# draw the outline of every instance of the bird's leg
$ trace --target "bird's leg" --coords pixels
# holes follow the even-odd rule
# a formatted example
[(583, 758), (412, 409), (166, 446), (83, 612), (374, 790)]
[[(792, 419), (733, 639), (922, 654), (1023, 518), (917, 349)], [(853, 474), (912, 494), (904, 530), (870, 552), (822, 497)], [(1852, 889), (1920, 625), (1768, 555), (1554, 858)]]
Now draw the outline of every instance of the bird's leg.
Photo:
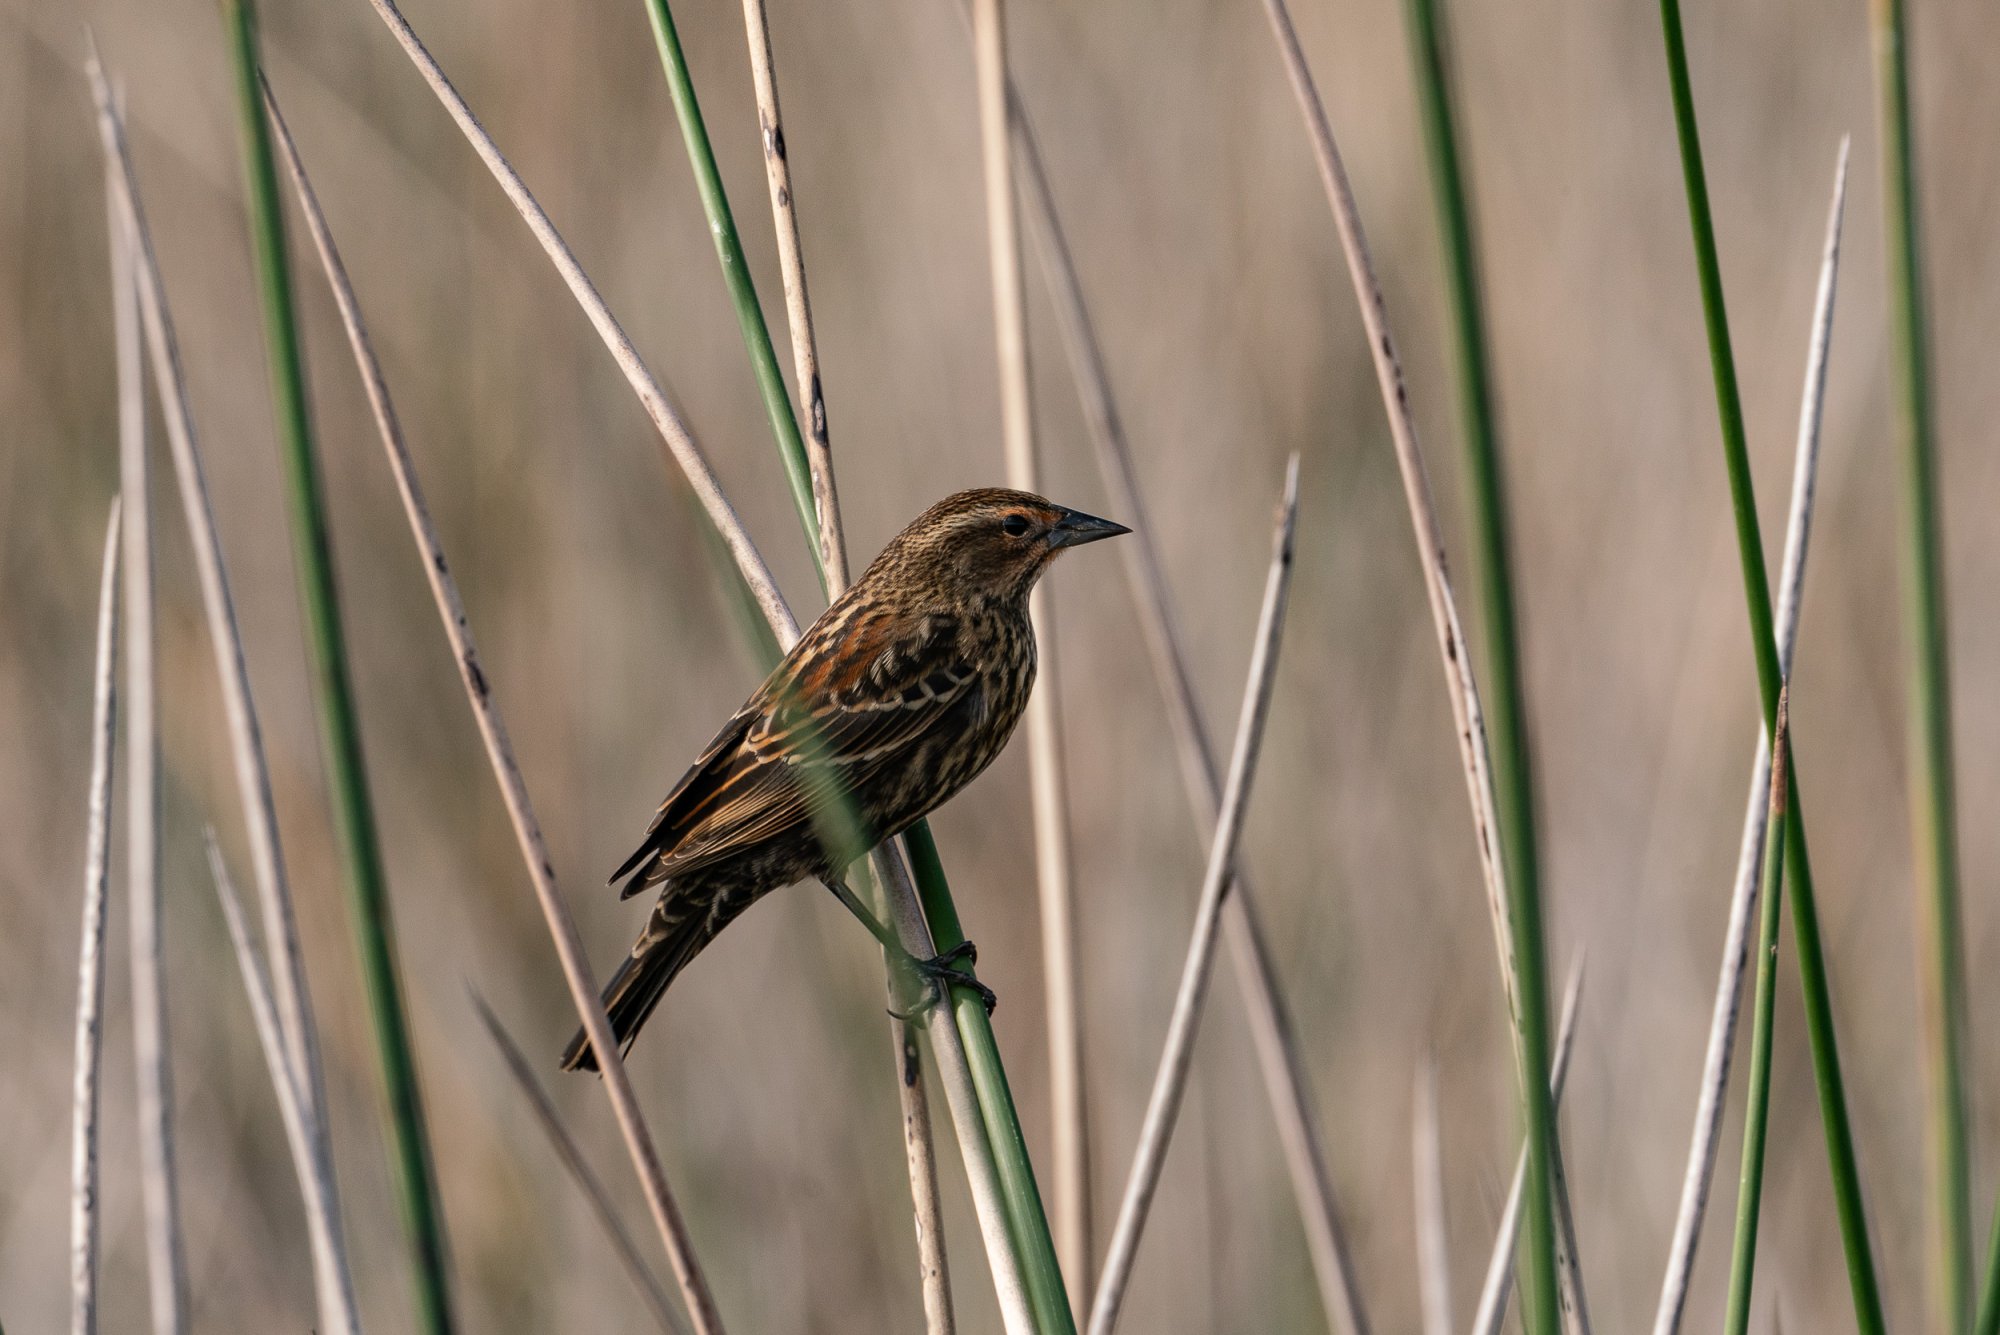
[(836, 877), (826, 877), (821, 882), (867, 929), (898, 964), (928, 984), (927, 997), (908, 1012), (892, 1014), (905, 1021), (915, 1019), (944, 996), (949, 987), (960, 986), (977, 993), (989, 1015), (997, 1005), (997, 997), (991, 989), (954, 966), (962, 962), (969, 966), (976, 962), (977, 952), (973, 942), (965, 941), (946, 951), (926, 959), (917, 957), (903, 947), (893, 930), (882, 923), (842, 880)]

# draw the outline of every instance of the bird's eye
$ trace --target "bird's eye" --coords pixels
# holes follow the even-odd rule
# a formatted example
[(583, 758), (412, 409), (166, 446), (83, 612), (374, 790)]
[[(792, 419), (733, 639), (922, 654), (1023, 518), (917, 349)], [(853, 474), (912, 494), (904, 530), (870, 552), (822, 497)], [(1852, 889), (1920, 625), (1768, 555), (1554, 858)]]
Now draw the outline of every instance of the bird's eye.
[(1029, 531), (1031, 526), (1029, 520), (1025, 516), (1018, 514), (1009, 514), (1003, 520), (1001, 524), (1002, 531), (1008, 536), (1016, 538), (1025, 536)]

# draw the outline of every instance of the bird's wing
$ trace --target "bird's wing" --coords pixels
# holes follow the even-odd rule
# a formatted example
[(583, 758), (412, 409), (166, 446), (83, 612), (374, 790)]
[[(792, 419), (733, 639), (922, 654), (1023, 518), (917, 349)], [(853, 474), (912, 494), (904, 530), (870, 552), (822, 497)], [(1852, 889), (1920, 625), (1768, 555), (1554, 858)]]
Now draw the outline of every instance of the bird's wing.
[(956, 627), (935, 615), (914, 628), (883, 619), (858, 619), (822, 648), (788, 661), (722, 730), (662, 805), (646, 841), (613, 880), (654, 859), (625, 893), (699, 869), (755, 845), (796, 831), (812, 823), (817, 793), (861, 791), (873, 776), (895, 763), (961, 704), (977, 701), (978, 674), (956, 651)]
[[(665, 797), (647, 831), (646, 839), (608, 878), (615, 884), (664, 851), (671, 851), (686, 831), (687, 823), (679, 814), (701, 801), (703, 794), (726, 779), (762, 696), (761, 692), (729, 719)], [(639, 891), (648, 878), (642, 874), (626, 886), (621, 897), (629, 897)]]

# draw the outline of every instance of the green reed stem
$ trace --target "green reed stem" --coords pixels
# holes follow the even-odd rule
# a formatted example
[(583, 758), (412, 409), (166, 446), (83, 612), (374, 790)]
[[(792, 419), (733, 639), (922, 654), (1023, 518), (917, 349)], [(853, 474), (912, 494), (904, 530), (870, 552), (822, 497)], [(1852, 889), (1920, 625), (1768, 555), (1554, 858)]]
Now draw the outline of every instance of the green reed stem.
[(393, 920), (382, 865), (347, 661), (333, 558), (288, 267), (278, 181), (258, 83), (259, 59), (254, 10), (250, 0), (224, 0), (245, 156), (253, 242), (263, 307), (267, 354), (287, 476), (291, 524), (335, 827), (342, 850), (348, 901), (389, 1108), (393, 1176), (414, 1266), (420, 1321), (428, 1335), (444, 1335), (454, 1329), (443, 1221), (398, 969)]
[[(730, 290), (823, 590), (826, 586), (817, 515), (804, 444), (743, 251), (667, 0), (644, 0), (724, 275)], [(978, 996), (969, 989), (953, 989), (953, 1007), (1000, 1179), (1014, 1251), (1020, 1260), (1039, 1328), (1051, 1335), (1073, 1335), (1074, 1325), (1045, 1211), (990, 1021)], [(944, 953), (965, 940), (937, 849), (925, 821), (905, 833), (919, 896), (937, 950)]]
[(1736, 1226), (1728, 1293), (1726, 1335), (1746, 1335), (1754, 1277), (1768, 1119), (1776, 979), (1780, 933), (1789, 740), (1782, 702), (1773, 753), (1773, 769), (1761, 886), (1759, 953), (1754, 995), (1745, 1126)]
[[(1488, 701), (1496, 803), (1501, 827), (1501, 850), (1510, 897), (1519, 904), (1539, 906), (1535, 804), (1518, 649), (1506, 491), (1491, 385), (1481, 282), (1470, 205), (1459, 154), (1444, 21), (1436, 0), (1408, 0), (1406, 10), (1451, 307), (1465, 462), (1470, 485), (1475, 567), (1483, 606), (1486, 650), (1483, 665), (1492, 689)], [(1536, 1174), (1545, 1183), (1560, 1151), (1544, 1081), (1531, 1073), (1526, 1094), (1531, 1134), (1539, 1120), (1548, 1127)], [(1553, 1281), (1555, 1245), (1553, 1209), (1530, 1209), (1530, 1243), (1522, 1262), (1539, 1273), (1544, 1256)], [(1547, 1024), (1539, 964), (1532, 986), (1523, 967), (1520, 985), (1523, 1024)], [(1525, 963), (1530, 932), (1536, 961), (1542, 960), (1538, 912), (1530, 925), (1517, 910), (1516, 929)], [(1543, 1300), (1532, 1314), (1539, 1330), (1556, 1330), (1556, 1303)], [(1537, 1104), (1547, 1109), (1545, 1119), (1534, 1116)], [(1524, 1295), (1537, 1290), (1535, 1284), (1522, 1284)]]
[(2000, 1332), (2000, 1204), (1996, 1204), (1996, 1210), (1989, 1239), (1989, 1249), (1980, 1303), (1973, 1329), (1977, 1335), (1995, 1335)]
[(1978, 1311), (1972, 1328), (1976, 1335), (2000, 1335), (2000, 1204), (1996, 1204), (1996, 1210), (1989, 1239), (1989, 1249)]
[(808, 541), (825, 593), (825, 572), (817, 557), (819, 524), (804, 443), (747, 263), (667, 0), (646, 0), (646, 6), (670, 93), (724, 277)]
[[(1767, 735), (1774, 729), (1781, 684), (1768, 582), (1703, 165), (1678, 0), (1661, 0), (1661, 14), (1677, 131), (1752, 638)], [(1868, 1232), (1856, 1154), (1847, 1109), (1809, 861), (1796, 766), (1789, 767), (1785, 841), (1802, 991), (1834, 1195), (1858, 1326), (1863, 1335), (1884, 1335), (1885, 1323)]]
[(1903, 0), (1873, 0), (1872, 9), (1883, 166), (1885, 225), (1903, 447), (1905, 528), (1904, 595), (1908, 629), (1911, 809), (1923, 944), (1929, 967), (1923, 971), (1933, 1215), (1932, 1259), (1939, 1330), (1964, 1331), (1972, 1303), (1967, 1091), (1965, 1087), (1966, 1005), (1957, 858), (1955, 774), (1944, 589), (1914, 145)]
[[(953, 993), (954, 1011), (982, 1108), (1014, 1235), (1039, 1329), (1059, 1335), (1074, 1335), (1075, 1326), (1042, 1200), (988, 1014), (980, 998), (960, 988)], [(938, 952), (945, 953), (966, 941), (947, 882), (936, 842), (926, 821), (919, 821), (903, 835), (922, 906)], [(974, 970), (963, 960), (955, 966), (970, 978)]]

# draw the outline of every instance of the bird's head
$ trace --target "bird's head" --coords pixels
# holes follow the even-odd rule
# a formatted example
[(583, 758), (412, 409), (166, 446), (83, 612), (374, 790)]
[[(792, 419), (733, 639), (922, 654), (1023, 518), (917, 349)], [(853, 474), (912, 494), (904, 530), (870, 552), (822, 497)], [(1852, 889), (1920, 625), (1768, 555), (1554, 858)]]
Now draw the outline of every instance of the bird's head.
[(959, 596), (982, 596), (1010, 601), (1025, 598), (1050, 562), (1067, 548), (1130, 532), (1125, 526), (1073, 510), (1024, 491), (990, 488), (958, 492), (931, 506), (884, 550)]

